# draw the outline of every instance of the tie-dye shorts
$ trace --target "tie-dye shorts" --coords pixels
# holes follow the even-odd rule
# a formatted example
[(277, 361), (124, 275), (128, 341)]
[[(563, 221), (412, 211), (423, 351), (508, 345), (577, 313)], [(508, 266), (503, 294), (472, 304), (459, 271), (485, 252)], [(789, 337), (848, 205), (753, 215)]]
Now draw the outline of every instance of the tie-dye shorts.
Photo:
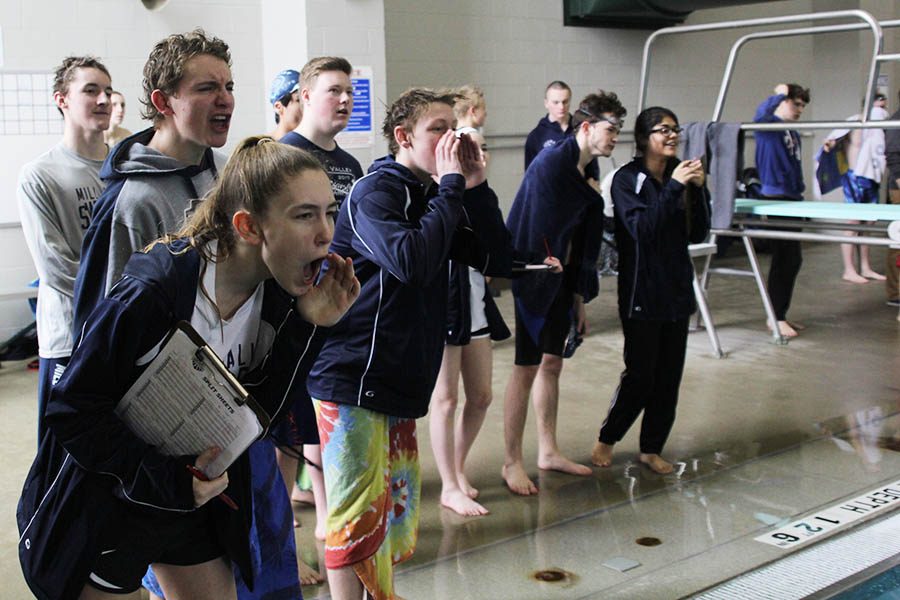
[(325, 565), (330, 569), (352, 566), (368, 592), (377, 600), (393, 599), (393, 565), (408, 559), (414, 551), (418, 530), (420, 491), (421, 486), (416, 435), (415, 419), (394, 417), (355, 406), (314, 400), (320, 439), (328, 508), (327, 528), (325, 546)]

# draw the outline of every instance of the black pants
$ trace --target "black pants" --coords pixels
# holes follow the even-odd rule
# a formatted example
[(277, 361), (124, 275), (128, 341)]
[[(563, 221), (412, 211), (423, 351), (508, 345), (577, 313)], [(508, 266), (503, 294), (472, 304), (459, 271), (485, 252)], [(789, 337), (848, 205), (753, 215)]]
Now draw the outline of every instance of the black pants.
[[(791, 302), (795, 282), (802, 263), (801, 242), (793, 240), (771, 240), (771, 261), (768, 279), (768, 291), (777, 321), (784, 321)], [(785, 229), (781, 231), (800, 231), (800, 229)]]
[[(777, 321), (784, 321), (791, 302), (795, 282), (802, 263), (801, 242), (793, 240), (771, 240), (771, 260), (767, 286), (769, 294)], [(799, 199), (782, 196), (760, 196), (765, 199), (797, 201)], [(785, 229), (781, 230), (799, 232), (801, 228), (791, 229)], [(800, 222), (804, 219), (795, 219)]]
[(643, 409), (640, 438), (640, 452), (647, 454), (660, 454), (674, 422), (679, 389), (685, 358), (689, 318), (675, 321), (652, 321), (628, 319), (623, 319), (625, 369), (621, 375), (620, 384), (614, 396), (606, 419), (600, 428), (599, 441), (613, 445), (622, 439)]

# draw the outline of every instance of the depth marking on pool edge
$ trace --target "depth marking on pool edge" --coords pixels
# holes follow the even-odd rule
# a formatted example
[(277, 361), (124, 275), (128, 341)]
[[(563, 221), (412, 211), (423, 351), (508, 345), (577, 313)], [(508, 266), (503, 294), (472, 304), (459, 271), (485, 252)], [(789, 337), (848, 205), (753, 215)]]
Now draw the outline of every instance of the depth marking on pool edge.
[(753, 539), (757, 541), (785, 549), (797, 546), (877, 512), (886, 512), (900, 505), (900, 480), (887, 486), (878, 488), (850, 500), (844, 501), (771, 531)]

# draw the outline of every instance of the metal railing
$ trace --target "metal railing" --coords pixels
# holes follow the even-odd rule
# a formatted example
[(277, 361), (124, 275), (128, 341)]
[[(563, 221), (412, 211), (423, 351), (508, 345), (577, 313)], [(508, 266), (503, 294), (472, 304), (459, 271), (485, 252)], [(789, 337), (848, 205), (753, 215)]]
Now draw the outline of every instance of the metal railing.
[(881, 62), (900, 61), (900, 54), (883, 54), (883, 28), (900, 27), (900, 20), (878, 22), (869, 12), (861, 10), (843, 10), (817, 13), (760, 18), (695, 25), (663, 28), (650, 35), (645, 43), (642, 61), (638, 103), (638, 112), (643, 110), (646, 100), (650, 63), (650, 53), (653, 45), (661, 36), (674, 35), (730, 29), (826, 20), (857, 19), (860, 23), (841, 24), (758, 32), (745, 35), (734, 42), (723, 76), (712, 119), (717, 122), (721, 116), (739, 51), (748, 42), (753, 40), (869, 29), (873, 35), (871, 58), (867, 72), (866, 93), (859, 121), (820, 121), (777, 123), (759, 123), (747, 122), (741, 123), (741, 129), (748, 131), (782, 130), (863, 129), (875, 128), (884, 129), (900, 129), (900, 121), (886, 120), (874, 122), (869, 121), (871, 103), (875, 93), (879, 68)]
[[(900, 21), (887, 21), (880, 23), (869, 13), (861, 10), (845, 10), (817, 13), (763, 18), (664, 28), (650, 35), (644, 44), (638, 102), (638, 112), (642, 111), (645, 105), (650, 63), (650, 52), (654, 42), (661, 36), (813, 21), (854, 19), (861, 22), (757, 32), (745, 35), (734, 41), (723, 76), (712, 119), (717, 122), (721, 115), (740, 49), (748, 42), (753, 40), (869, 29), (873, 35), (871, 58), (868, 66), (866, 92), (860, 117), (855, 121), (784, 122), (768, 123), (741, 123), (741, 129), (746, 131), (846, 129), (900, 129), (900, 120), (869, 121), (871, 105), (875, 94), (879, 67), (882, 62), (900, 60), (900, 54), (883, 54), (883, 27), (900, 27)], [(700, 282), (701, 293), (705, 294), (711, 272), (730, 271), (726, 274), (752, 274), (757, 284), (768, 321), (774, 325), (776, 321), (775, 315), (750, 238), (784, 239), (835, 242), (886, 246), (896, 244), (895, 232), (886, 237), (866, 235), (852, 237), (819, 233), (804, 233), (793, 231), (776, 231), (787, 224), (797, 226), (796, 221), (769, 222), (766, 227), (760, 228), (742, 217), (732, 221), (739, 229), (712, 230), (712, 241), (718, 235), (738, 237), (742, 239), (752, 271), (748, 273), (710, 268), (710, 256), (706, 256)], [(865, 234), (886, 234), (884, 228), (866, 226), (856, 231)], [(781, 336), (778, 327), (772, 326), (775, 343), (783, 344), (786, 340)], [(708, 328), (715, 328), (707, 314), (703, 319)], [(896, 226), (895, 221), (888, 229)]]

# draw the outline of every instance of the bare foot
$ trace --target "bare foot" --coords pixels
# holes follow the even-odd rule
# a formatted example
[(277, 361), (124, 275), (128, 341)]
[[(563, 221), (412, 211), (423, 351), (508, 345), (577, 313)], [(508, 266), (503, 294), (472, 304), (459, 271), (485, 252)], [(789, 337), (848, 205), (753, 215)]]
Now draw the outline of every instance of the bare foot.
[(881, 274), (871, 270), (861, 270), (862, 277), (873, 280), (882, 281), (886, 280), (885, 276)]
[(461, 490), (457, 489), (442, 491), (440, 501), (441, 505), (463, 516), (479, 516), (486, 515), (490, 512), (486, 508), (472, 499)]
[(596, 441), (592, 450), (591, 460), (593, 464), (599, 467), (607, 467), (611, 466), (614, 445), (606, 444), (598, 441)]
[(538, 493), (538, 487), (529, 479), (520, 462), (509, 465), (504, 465), (502, 469), (502, 475), (506, 484), (513, 493), (525, 496), (533, 495)]
[[(778, 327), (781, 336), (788, 338), (793, 338), (798, 336), (797, 330), (793, 328), (789, 322), (785, 321), (777, 321)], [(768, 326), (769, 330), (773, 330), (770, 324)]]
[(842, 276), (842, 280), (852, 283), (859, 284), (863, 284), (868, 282), (867, 278), (854, 271), (852, 272), (845, 272)]
[(314, 498), (312, 490), (303, 490), (295, 485), (292, 491), (291, 498), (292, 502), (305, 504), (314, 505)]
[(788, 325), (794, 329), (798, 332), (802, 331), (806, 329), (805, 325), (796, 321), (791, 320), (787, 320)]
[(324, 583), (324, 578), (320, 573), (298, 557), (298, 568), (301, 585), (318, 585)]
[(457, 477), (457, 481), (459, 486), (463, 493), (473, 500), (477, 498), (479, 494), (479, 490), (470, 484), (465, 475), (460, 472)]
[(593, 474), (590, 467), (576, 463), (572, 461), (560, 454), (555, 454), (538, 459), (538, 468), (546, 470), (553, 470), (569, 474), (581, 476), (587, 476)]
[(639, 458), (640, 462), (646, 465), (655, 472), (661, 474), (667, 474), (672, 472), (674, 468), (672, 464), (665, 460), (659, 454), (648, 454), (640, 453)]

